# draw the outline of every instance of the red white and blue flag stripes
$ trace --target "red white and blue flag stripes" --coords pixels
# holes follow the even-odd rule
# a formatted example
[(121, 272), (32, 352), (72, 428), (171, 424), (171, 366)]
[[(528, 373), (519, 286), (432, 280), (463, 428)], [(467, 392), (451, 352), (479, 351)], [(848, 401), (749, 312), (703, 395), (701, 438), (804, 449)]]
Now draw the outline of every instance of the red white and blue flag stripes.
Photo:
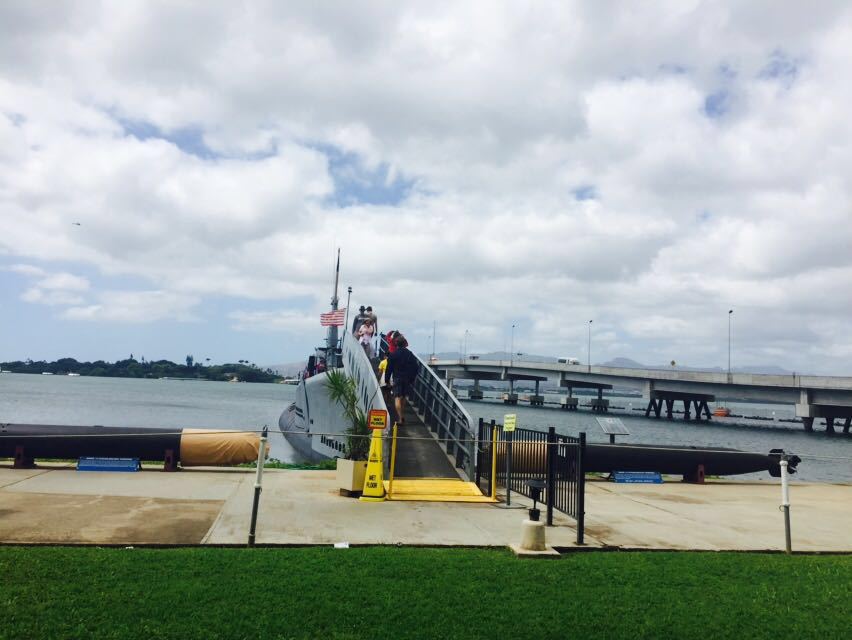
[(320, 315), (321, 326), (343, 326), (345, 321), (345, 309), (341, 309), (323, 313)]

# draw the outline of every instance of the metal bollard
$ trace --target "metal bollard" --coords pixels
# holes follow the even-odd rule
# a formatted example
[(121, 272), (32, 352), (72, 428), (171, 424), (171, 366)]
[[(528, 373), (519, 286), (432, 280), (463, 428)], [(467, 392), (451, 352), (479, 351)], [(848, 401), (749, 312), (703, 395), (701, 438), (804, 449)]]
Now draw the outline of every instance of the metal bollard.
[(782, 457), (780, 463), (782, 486), (782, 498), (781, 509), (784, 513), (786, 554), (792, 554), (791, 543), (790, 505), (789, 495), (788, 472), (788, 462), (786, 457)]
[(254, 494), (249, 535), (248, 538), (248, 546), (254, 546), (255, 542), (256, 524), (257, 519), (260, 495), (262, 491), (262, 477), (265, 458), (265, 452), (268, 433), (268, 428), (264, 426), (260, 441), (254, 490)]

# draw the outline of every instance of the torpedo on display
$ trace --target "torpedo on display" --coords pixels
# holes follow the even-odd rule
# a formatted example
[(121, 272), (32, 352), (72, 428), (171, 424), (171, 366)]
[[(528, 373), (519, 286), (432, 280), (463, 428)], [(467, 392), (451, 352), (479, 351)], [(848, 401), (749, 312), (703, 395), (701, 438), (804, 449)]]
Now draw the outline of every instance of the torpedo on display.
[(182, 466), (212, 466), (240, 464), (257, 460), (261, 436), (253, 432), (212, 429), (150, 428), (56, 425), (12, 424), (0, 424), (0, 458), (13, 458), (31, 463), (35, 459), (72, 459), (86, 457), (136, 458), (147, 461), (163, 461), (180, 462)]

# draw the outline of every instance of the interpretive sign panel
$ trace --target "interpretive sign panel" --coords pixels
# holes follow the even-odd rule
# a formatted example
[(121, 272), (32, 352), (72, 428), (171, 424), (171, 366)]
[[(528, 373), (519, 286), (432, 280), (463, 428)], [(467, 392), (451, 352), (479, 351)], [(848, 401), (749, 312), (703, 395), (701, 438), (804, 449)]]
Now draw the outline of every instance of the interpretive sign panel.
[(663, 482), (660, 472), (634, 472), (616, 471), (612, 473), (613, 479), (616, 483), (648, 483), (659, 484)]
[(629, 435), (629, 432), (620, 418), (605, 417), (597, 417), (596, 419), (599, 425), (605, 434), (612, 435)]
[(377, 429), (375, 430), (385, 429), (387, 425), (387, 411), (376, 409), (370, 409), (368, 417), (368, 425), (370, 429)]
[(515, 430), (517, 421), (517, 414), (505, 414), (504, 417), (504, 421), (503, 428), (504, 432), (512, 432)]

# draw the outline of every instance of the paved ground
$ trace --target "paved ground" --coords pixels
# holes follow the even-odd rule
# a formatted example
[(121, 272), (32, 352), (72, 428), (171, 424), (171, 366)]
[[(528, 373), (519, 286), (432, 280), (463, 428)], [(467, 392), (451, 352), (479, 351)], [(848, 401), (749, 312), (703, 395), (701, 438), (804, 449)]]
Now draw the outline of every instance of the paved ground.
[[(242, 544), (247, 539), (255, 474), (246, 470), (192, 470), (171, 474), (151, 470), (131, 474), (95, 472), (83, 473), (69, 469), (45, 468), (26, 471), (0, 467), (0, 542), (163, 543)], [(403, 502), (365, 503), (338, 495), (333, 472), (268, 470), (265, 474), (258, 525), (257, 543), (296, 544), (375, 544), (504, 546), (517, 541), (526, 511), (501, 505)], [(780, 488), (775, 484), (715, 482), (702, 486), (673, 482), (660, 485), (618, 485), (601, 481), (588, 483), (586, 502), (587, 521), (586, 538), (588, 545), (638, 548), (763, 550), (784, 548), (783, 519), (778, 507)], [(794, 550), (852, 551), (852, 485), (794, 484), (791, 490)], [(576, 534), (573, 521), (559, 514), (554, 527), (547, 530), (549, 544), (572, 547)], [(513, 507), (529, 502), (513, 496)]]

